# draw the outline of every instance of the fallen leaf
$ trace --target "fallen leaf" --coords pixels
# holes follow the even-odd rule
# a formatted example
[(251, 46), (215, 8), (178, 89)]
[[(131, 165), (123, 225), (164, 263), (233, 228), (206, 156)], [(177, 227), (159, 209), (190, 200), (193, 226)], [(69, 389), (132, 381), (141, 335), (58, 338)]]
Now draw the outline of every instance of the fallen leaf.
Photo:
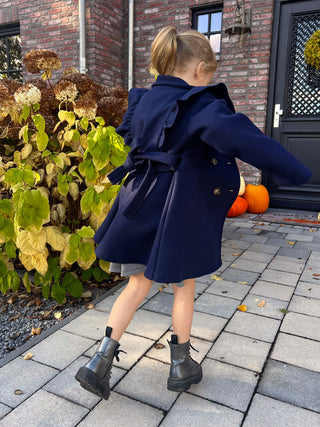
[(231, 255), (235, 256), (240, 256), (242, 254), (240, 253), (235, 253)]
[(244, 285), (248, 283), (245, 281), (239, 281), (236, 283), (241, 284), (243, 284)]
[(320, 277), (320, 274), (314, 273), (312, 276), (316, 277)]
[(163, 290), (163, 288), (162, 287), (158, 287), (159, 291), (162, 292)]
[(18, 297), (16, 295), (12, 295), (8, 300), (8, 303), (11, 304), (12, 304), (18, 300)]
[(258, 302), (258, 307), (264, 307), (266, 303), (265, 300), (262, 300), (259, 304)]
[(258, 298), (253, 301), (257, 302), (259, 301), (259, 298)]
[(245, 305), (240, 305), (237, 307), (240, 311), (244, 312), (247, 311), (247, 306)]
[(62, 314), (61, 312), (56, 312), (55, 314), (54, 312), (54, 317), (58, 320), (61, 318)]
[(95, 304), (91, 303), (87, 303), (85, 306), (86, 309), (93, 309), (95, 306)]
[(296, 242), (289, 241), (285, 243), (288, 243), (286, 244), (294, 245), (295, 243)]
[(18, 389), (17, 388), (14, 392), (15, 395), (19, 395), (23, 394), (22, 390)]
[(229, 292), (225, 290), (221, 292), (223, 293), (224, 294), (228, 293)]
[(39, 327), (37, 328), (32, 328), (31, 333), (31, 335), (40, 335), (42, 328), (43, 327)]
[(230, 244), (231, 247), (234, 247), (236, 245), (234, 244)]
[(12, 316), (13, 317), (9, 318), (9, 321), (15, 320), (19, 318), (21, 314), (21, 313), (16, 314), (18, 315)]
[(211, 275), (211, 279), (214, 280), (219, 281), (224, 279), (216, 275)]
[(161, 343), (155, 343), (154, 346), (155, 349), (161, 349), (165, 348), (165, 345)]
[(82, 298), (88, 298), (92, 297), (92, 292), (89, 290), (87, 290), (82, 293)]
[(34, 355), (33, 353), (29, 352), (23, 357), (24, 360), (28, 360), (32, 358)]
[(289, 311), (285, 309), (279, 309), (279, 311), (285, 314), (289, 313)]
[(234, 264), (231, 264), (231, 267), (236, 267), (236, 266), (235, 262)]

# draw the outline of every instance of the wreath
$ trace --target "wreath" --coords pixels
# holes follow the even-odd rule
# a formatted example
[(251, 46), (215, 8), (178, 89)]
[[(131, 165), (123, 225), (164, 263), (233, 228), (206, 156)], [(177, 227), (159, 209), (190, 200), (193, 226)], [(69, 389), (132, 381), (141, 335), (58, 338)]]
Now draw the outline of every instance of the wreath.
[(311, 66), (318, 70), (320, 70), (320, 28), (319, 30), (315, 31), (306, 43), (304, 53), (306, 63)]

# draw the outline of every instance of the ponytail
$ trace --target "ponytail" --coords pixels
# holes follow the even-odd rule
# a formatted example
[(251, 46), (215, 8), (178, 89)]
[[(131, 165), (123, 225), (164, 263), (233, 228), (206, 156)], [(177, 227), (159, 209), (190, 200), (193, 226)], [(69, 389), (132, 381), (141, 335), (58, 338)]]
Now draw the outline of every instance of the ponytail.
[(155, 71), (159, 74), (171, 75), (175, 67), (175, 60), (177, 49), (177, 32), (176, 28), (170, 26), (162, 29), (158, 34), (154, 40), (151, 47), (151, 57), (150, 72)]

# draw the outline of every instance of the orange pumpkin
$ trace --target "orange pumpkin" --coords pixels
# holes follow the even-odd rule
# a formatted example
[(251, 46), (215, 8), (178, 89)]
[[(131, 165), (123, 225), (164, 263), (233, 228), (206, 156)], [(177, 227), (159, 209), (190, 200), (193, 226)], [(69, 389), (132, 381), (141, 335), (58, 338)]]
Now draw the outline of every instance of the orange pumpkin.
[(256, 213), (256, 214), (265, 212), (269, 206), (269, 195), (268, 191), (264, 185), (259, 185), (247, 184), (245, 192), (243, 198), (248, 202), (248, 206), (247, 211), (251, 213)]
[(246, 212), (248, 205), (247, 201), (243, 198), (239, 196), (238, 196), (228, 212), (227, 217), (235, 217), (241, 215)]

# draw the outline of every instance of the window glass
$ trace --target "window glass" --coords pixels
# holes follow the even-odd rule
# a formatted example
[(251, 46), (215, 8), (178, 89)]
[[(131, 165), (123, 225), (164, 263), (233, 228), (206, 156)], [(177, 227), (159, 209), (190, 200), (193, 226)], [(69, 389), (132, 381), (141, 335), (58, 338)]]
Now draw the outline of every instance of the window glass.
[(15, 26), (11, 25), (7, 26), (0, 26), (0, 78), (11, 78), (21, 80), (22, 76), (22, 69), (21, 46), (21, 39), (19, 33), (19, 26), (18, 24)]
[(201, 14), (203, 15), (198, 15), (198, 28), (197, 28), (199, 32), (204, 33), (208, 32), (209, 14)]
[(221, 47), (221, 41), (222, 19), (222, 5), (209, 8), (204, 8), (194, 9), (192, 19), (193, 24), (192, 27), (200, 32), (206, 36), (209, 40), (213, 50), (216, 54), (217, 59), (219, 59)]
[(222, 13), (222, 12), (211, 13), (211, 26), (210, 31), (212, 32), (217, 31), (221, 32)]

